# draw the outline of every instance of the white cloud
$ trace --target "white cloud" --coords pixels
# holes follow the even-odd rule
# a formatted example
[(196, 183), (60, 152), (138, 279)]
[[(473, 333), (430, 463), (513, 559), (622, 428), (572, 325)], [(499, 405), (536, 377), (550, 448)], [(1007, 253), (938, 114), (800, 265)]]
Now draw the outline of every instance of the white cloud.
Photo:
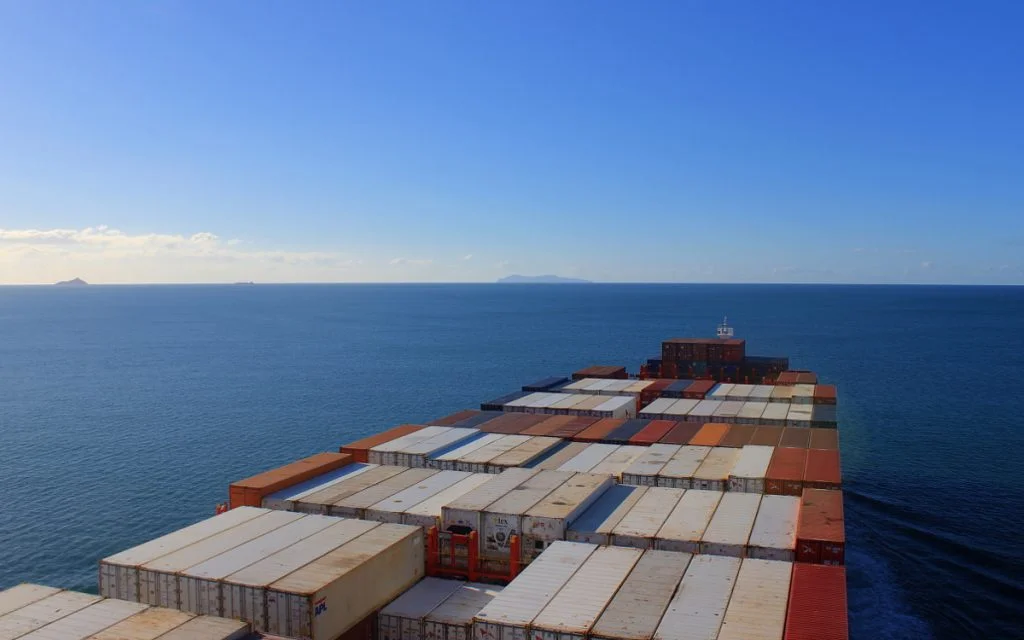
[(461, 259), (464, 261), (468, 261), (472, 259), (473, 258), (473, 254), (468, 254)]
[(433, 259), (418, 259), (398, 258), (394, 258), (388, 262), (392, 265), (428, 266), (433, 263)]

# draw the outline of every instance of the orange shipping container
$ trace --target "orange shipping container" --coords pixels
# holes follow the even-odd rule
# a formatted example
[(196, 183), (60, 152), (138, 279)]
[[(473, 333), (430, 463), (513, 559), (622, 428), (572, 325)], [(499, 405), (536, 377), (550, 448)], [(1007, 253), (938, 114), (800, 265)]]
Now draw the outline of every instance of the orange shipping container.
[(838, 429), (826, 429), (812, 428), (810, 436), (809, 448), (814, 449), (819, 449), (838, 450)]
[(571, 438), (597, 422), (599, 418), (583, 416), (579, 416), (547, 435), (562, 438)]
[(755, 431), (749, 443), (751, 445), (774, 446), (779, 446), (780, 441), (784, 428), (775, 426), (758, 426)]
[(848, 628), (847, 597), (845, 568), (797, 563), (793, 568), (784, 636), (784, 640), (849, 640)]
[(757, 427), (749, 425), (730, 425), (729, 431), (720, 442), (718, 446), (739, 448), (749, 444), (752, 437)]
[(370, 448), (374, 447), (425, 428), (421, 425), (404, 424), (392, 428), (388, 430), (356, 441), (341, 447), (339, 451), (344, 454), (348, 454), (352, 456), (353, 462), (360, 462), (364, 463), (368, 461), (368, 452)]
[(797, 561), (816, 564), (840, 565), (844, 564), (845, 537), (845, 528), (843, 506), (843, 496), (841, 491), (818, 489), (803, 489), (797, 529), (797, 546), (796, 553)]
[(629, 444), (640, 445), (648, 445), (656, 443), (679, 423), (669, 420), (653, 420), (646, 426), (629, 439)]
[(774, 451), (766, 473), (765, 482), (765, 493), (773, 495), (783, 495), (800, 496), (803, 488), (803, 474), (806, 463), (807, 449), (778, 447)]
[(326, 452), (317, 454), (231, 484), (229, 488), (229, 499), (231, 508), (242, 506), (260, 507), (264, 497), (272, 493), (344, 466), (353, 462), (352, 456), (342, 453)]
[(690, 441), (700, 430), (704, 424), (679, 422), (658, 442), (662, 444), (668, 444), (687, 445)]
[(778, 446), (784, 447), (807, 448), (811, 431), (805, 427), (785, 427)]
[(729, 425), (722, 423), (706, 423), (691, 439), (689, 444), (695, 446), (717, 446), (722, 439), (728, 433)]
[(616, 418), (605, 418), (597, 421), (590, 426), (576, 434), (572, 439), (576, 441), (589, 442), (600, 442), (615, 429), (624, 424), (627, 420)]
[(835, 385), (816, 385), (814, 389), (812, 399), (814, 404), (837, 404), (837, 391)]
[(808, 449), (806, 465), (804, 471), (804, 487), (824, 489), (841, 489), (841, 471), (839, 450)]

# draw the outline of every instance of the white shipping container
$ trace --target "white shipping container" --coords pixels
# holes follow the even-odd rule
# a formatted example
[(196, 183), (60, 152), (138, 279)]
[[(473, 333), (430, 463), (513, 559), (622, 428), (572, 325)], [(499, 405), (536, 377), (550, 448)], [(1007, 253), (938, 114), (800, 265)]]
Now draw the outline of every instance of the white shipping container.
[(786, 418), (786, 426), (797, 427), (811, 427), (813, 405), (809, 404), (792, 404)]
[(791, 397), (791, 402), (795, 404), (812, 404), (813, 400), (815, 385), (811, 384), (797, 384), (792, 387), (793, 391)]
[(654, 640), (701, 640), (716, 639), (727, 607), (741, 562), (738, 558), (718, 556), (696, 555), (692, 560), (654, 635)]
[(691, 560), (691, 554), (649, 550), (642, 556), (591, 630), (589, 635), (596, 640), (651, 640), (664, 613)]
[(585, 388), (597, 381), (599, 379), (589, 378), (584, 378), (579, 380), (574, 381), (561, 388), (564, 390), (580, 390)]
[(483, 510), (482, 517), (483, 526), (480, 536), (481, 554), (490, 559), (505, 559), (509, 557), (511, 536), (516, 535), (522, 537), (523, 515), (533, 506), (572, 477), (573, 473), (561, 471), (541, 471), (523, 482)]
[(407, 471), (405, 467), (371, 465), (371, 468), (355, 476), (348, 477), (330, 487), (301, 498), (295, 502), (294, 511), (304, 513), (327, 515), (334, 504), (350, 496)]
[(267, 591), (268, 633), (305, 640), (332, 640), (392, 600), (424, 576), (424, 536), (419, 528), (390, 524), (382, 524), (371, 531), (272, 584)]
[(701, 539), (701, 552), (705, 554), (739, 557), (745, 557), (746, 549), (762, 495), (749, 493), (724, 493), (717, 509)]
[(591, 395), (571, 407), (570, 410), (575, 413), (591, 411), (608, 402), (609, 398), (607, 396), (599, 395)]
[(489, 462), (500, 455), (515, 448), (529, 440), (530, 436), (522, 435), (505, 435), (504, 437), (476, 450), (469, 452), (456, 462), (456, 469), (460, 471), (466, 471), (479, 473), (487, 472)]
[(743, 401), (747, 400), (754, 390), (754, 385), (748, 384), (734, 384), (733, 388), (727, 393), (727, 399), (732, 400), (738, 400)]
[(647, 491), (647, 487), (620, 485), (612, 485), (603, 494), (570, 525), (566, 537), (571, 541), (603, 545), (611, 544), (611, 534), (614, 528)]
[(488, 482), (472, 490), (450, 503), (442, 507), (442, 529), (447, 530), (451, 526), (463, 527), (480, 532), (482, 525), (480, 514), (488, 506), (496, 501), (520, 484), (540, 472), (535, 469), (510, 469), (492, 477)]
[(729, 477), (729, 490), (753, 493), (764, 493), (765, 487), (765, 476), (775, 448), (771, 446), (755, 445), (745, 445), (740, 449), (740, 453), (733, 467)]
[(565, 539), (569, 525), (583, 514), (589, 506), (613, 485), (612, 478), (604, 475), (580, 473), (572, 476), (553, 491), (526, 511), (522, 519), (522, 539), (523, 561), (528, 562), (540, 555), (552, 542)]
[[(149, 607), (143, 611), (105, 629), (97, 634), (89, 636), (88, 640), (154, 640), (192, 620), (195, 616), (186, 612), (157, 607)], [(247, 625), (238, 621), (239, 626), (247, 631)]]
[(251, 622), (257, 631), (267, 631), (265, 590), (269, 585), (377, 527), (379, 523), (360, 520), (338, 519), (336, 523), (292, 545), (266, 557), (224, 578), (221, 587), (223, 602), (223, 616), (230, 618), (242, 619)]
[(588, 472), (596, 466), (620, 447), (620, 445), (597, 443), (591, 443), (577, 455), (560, 466), (559, 470), (565, 471), (582, 472)]
[(447, 432), (420, 442), (396, 452), (398, 465), (416, 468), (421, 468), (427, 466), (427, 460), (432, 454), (446, 451), (479, 436), (479, 429), (471, 428), (453, 428)]
[(693, 475), (692, 488), (708, 490), (725, 491), (728, 487), (729, 476), (740, 454), (740, 448), (714, 447), (704, 460)]
[(638, 395), (654, 383), (652, 380), (637, 380), (635, 381), (630, 381), (633, 383), (623, 388), (623, 393), (633, 395)]
[(22, 583), (0, 592), (0, 616), (3, 616), (35, 602), (59, 593), (60, 589), (41, 585)]
[(531, 625), (532, 640), (585, 640), (589, 632), (642, 555), (641, 550), (616, 547), (600, 547), (591, 555), (533, 621)]
[(533, 392), (523, 397), (507, 403), (504, 406), (507, 411), (510, 408), (523, 408), (547, 395), (545, 392)]
[(468, 477), (426, 500), (405, 510), (402, 519), (402, 524), (422, 527), (425, 531), (431, 527), (436, 527), (441, 531), (441, 516), (443, 507), (451, 503), (495, 477), (489, 474), (470, 474)]
[(773, 388), (770, 400), (774, 403), (790, 403), (793, 395), (793, 386), (783, 385), (775, 385)]
[(639, 418), (654, 419), (660, 419), (667, 409), (675, 403), (676, 399), (672, 398), (657, 398), (641, 410), (639, 414)]
[(13, 640), (61, 619), (78, 611), (94, 605), (103, 599), (99, 596), (67, 591), (59, 592), (18, 608), (0, 617), (0, 637), (4, 640)]
[(364, 519), (400, 524), (405, 510), (430, 498), (471, 475), (467, 472), (453, 471), (438, 471), (433, 475), (367, 508), (364, 515)]
[[(723, 401), (706, 399), (698, 402), (698, 404), (686, 415), (695, 418), (710, 418), (721, 405)], [(705, 420), (708, 422), (711, 420)]]
[(565, 396), (553, 404), (548, 408), (556, 410), (566, 409), (573, 406), (589, 396), (584, 394), (574, 393), (572, 394), (562, 394)]
[(138, 571), (139, 595), (137, 601), (157, 606), (180, 609), (179, 590), (179, 573), (255, 539), (298, 521), (306, 516), (298, 513), (279, 511), (270, 511), (259, 517), (166, 555), (139, 567)]
[(460, 589), (427, 615), (424, 621), (424, 640), (472, 640), (472, 632), (473, 620), (477, 613), (487, 606), (503, 589), (503, 587), (469, 582), (471, 583), (457, 583)]
[(100, 563), (99, 580), (99, 595), (133, 601), (139, 601), (138, 567), (162, 556), (267, 513), (264, 509), (249, 507), (238, 507), (227, 512), (201, 521), (197, 523), (103, 559)]
[(533, 467), (539, 470), (556, 469), (570, 460), (587, 448), (590, 444), (583, 442), (569, 442), (556, 452), (538, 463)]
[(442, 470), (455, 470), (458, 460), (471, 452), (481, 448), (505, 437), (506, 434), (494, 433), (487, 433), (475, 439), (456, 448), (437, 455), (429, 460), (427, 464), (430, 468), (434, 468)]
[(488, 462), (488, 472), (497, 473), (507, 467), (518, 467), (527, 466), (536, 459), (542, 456), (554, 447), (561, 443), (561, 439), (547, 436), (531, 436), (529, 440), (518, 446), (494, 458)]
[(660, 444), (654, 444), (646, 448), (643, 454), (638, 457), (623, 470), (621, 477), (622, 483), (649, 486), (655, 486), (657, 477), (659, 473), (667, 463), (680, 449), (680, 445)]
[(741, 565), (722, 624), (717, 640), (777, 640), (783, 638), (792, 569), (792, 563), (768, 560), (744, 559)]
[(743, 405), (743, 401), (730, 400), (722, 402), (716, 410), (713, 415), (716, 421), (728, 423), (733, 422), (737, 416)]
[(601, 391), (608, 395), (619, 395), (635, 383), (633, 380), (627, 380), (613, 379), (608, 381), (608, 383)]
[(657, 478), (657, 486), (662, 487), (680, 488), (687, 489), (693, 486), (693, 477), (703, 462), (710, 453), (712, 448), (707, 446), (694, 446), (684, 445), (677, 451), (661, 470)]
[(246, 640), (251, 637), (249, 625), (241, 621), (207, 616), (199, 616), (190, 620), (179, 627), (161, 636), (156, 640)]
[(689, 398), (683, 398), (677, 400), (668, 408), (664, 411), (663, 415), (668, 419), (675, 419), (680, 418), (689, 414), (700, 404), (701, 400)]
[(293, 511), (296, 503), (302, 499), (339, 483), (348, 478), (351, 478), (378, 466), (365, 463), (353, 463), (274, 493), (263, 498), (261, 507), (271, 509)]
[(721, 400), (725, 400), (735, 385), (731, 383), (720, 383), (713, 388), (707, 395), (707, 399)]
[(631, 418), (636, 416), (636, 400), (631, 396), (616, 396), (609, 399), (604, 403), (595, 407), (593, 410), (598, 413), (608, 413), (611, 417), (620, 418)]
[(744, 403), (737, 416), (737, 422), (741, 424), (756, 424), (769, 404), (766, 402), (761, 402), (749, 401)]
[(749, 400), (765, 401), (766, 402), (772, 397), (772, 393), (774, 389), (774, 385), (754, 385), (752, 390), (748, 397)]
[(648, 447), (644, 446), (630, 445), (622, 445), (590, 470), (588, 473), (604, 475), (610, 475), (618, 480), (624, 470), (632, 464), (632, 462), (647, 451)]
[(528, 628), (530, 624), (593, 553), (598, 548), (593, 545), (569, 542), (559, 542), (552, 545), (547, 551), (520, 574), (499, 594), (474, 617), (474, 640), (529, 640)]
[(677, 552), (699, 553), (702, 537), (715, 512), (723, 495), (722, 492), (691, 489), (686, 491), (657, 534), (655, 542), (655, 549)]
[(460, 588), (461, 584), (457, 581), (426, 577), (383, 608), (378, 614), (378, 631), (377, 640), (424, 640), (424, 619), (432, 611)]
[(412, 446), (415, 444), (450, 431), (453, 427), (437, 426), (428, 426), (417, 431), (375, 446), (368, 451), (368, 463), (395, 465), (397, 461), (397, 452)]
[(796, 532), (801, 498), (796, 496), (764, 495), (761, 501), (748, 543), (747, 556), (751, 558), (786, 561), (795, 561)]
[[(19, 640), (82, 640), (145, 610), (147, 606), (143, 604), (114, 599), (106, 599), (73, 612), (29, 633), (19, 636)], [(5, 631), (0, 625), (0, 635)]]
[(685, 493), (682, 489), (654, 487), (648, 489), (633, 507), (612, 530), (612, 544), (643, 549), (653, 548), (655, 538), (666, 520)]
[[(785, 426), (786, 421), (791, 405), (787, 403), (775, 402), (771, 402), (765, 409), (758, 423), (761, 424), (775, 426)], [(782, 388), (789, 388), (787, 387), (779, 387)]]
[(616, 381), (612, 379), (586, 379), (590, 381), (580, 389), (587, 393), (594, 394), (610, 386)]
[(377, 484), (338, 501), (329, 508), (330, 515), (344, 517), (364, 518), (366, 510), (381, 501), (392, 496), (401, 491), (423, 482), (428, 478), (442, 472), (432, 469), (407, 469), (407, 470)]
[(232, 574), (264, 558), (290, 546), (336, 523), (337, 519), (326, 516), (304, 515), (300, 519), (180, 572), (178, 579), (179, 599), (177, 608), (197, 614), (223, 616), (223, 596), (221, 588), (221, 581)]

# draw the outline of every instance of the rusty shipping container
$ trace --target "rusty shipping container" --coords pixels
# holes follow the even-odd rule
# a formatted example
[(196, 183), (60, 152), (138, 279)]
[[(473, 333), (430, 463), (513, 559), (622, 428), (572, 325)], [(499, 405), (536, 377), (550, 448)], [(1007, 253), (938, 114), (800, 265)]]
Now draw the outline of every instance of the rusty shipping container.
[(797, 561), (817, 564), (840, 565), (844, 564), (845, 550), (845, 533), (842, 491), (821, 489), (804, 489), (801, 500), (797, 532), (797, 544), (796, 555)]

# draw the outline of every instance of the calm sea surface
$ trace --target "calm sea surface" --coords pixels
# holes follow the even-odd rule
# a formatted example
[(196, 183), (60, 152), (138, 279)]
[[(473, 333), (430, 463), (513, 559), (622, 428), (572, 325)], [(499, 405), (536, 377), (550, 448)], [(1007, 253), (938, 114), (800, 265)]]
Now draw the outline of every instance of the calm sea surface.
[(211, 515), (230, 481), (403, 422), (425, 422), (513, 390), (525, 382), (597, 363), (637, 365), (659, 353), (661, 339), (710, 334), (725, 313), (754, 355), (788, 355), (794, 368), (808, 368), (838, 386), (846, 506), (851, 624), (854, 638), (1020, 638), (1024, 591), (1024, 380), (1024, 288), (653, 285), (466, 285), (258, 286), (0, 287), (0, 588), (27, 580), (95, 592), (97, 559)]

